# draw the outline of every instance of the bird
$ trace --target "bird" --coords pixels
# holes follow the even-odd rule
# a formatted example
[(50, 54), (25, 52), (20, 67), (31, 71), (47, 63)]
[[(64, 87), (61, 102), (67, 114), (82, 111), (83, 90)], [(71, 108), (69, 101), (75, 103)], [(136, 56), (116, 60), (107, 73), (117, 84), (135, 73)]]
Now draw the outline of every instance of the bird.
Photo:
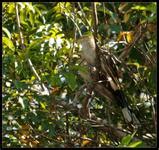
[(96, 54), (95, 50), (96, 52), (96, 46), (94, 41), (94, 37), (91, 35), (86, 35), (82, 36), (82, 37), (78, 39), (77, 43), (80, 44), (82, 50), (81, 53), (81, 57), (89, 63), (87, 64), (94, 65), (95, 65)]
[[(106, 48), (102, 47), (99, 48), (99, 58), (97, 58), (96, 52), (96, 46), (94, 36), (91, 34), (88, 35), (83, 35), (77, 42), (80, 46), (81, 50), (80, 54), (83, 61), (82, 66), (87, 66), (87, 70), (83, 72), (81, 70), (80, 73), (79, 73), (83, 79), (87, 82), (97, 82), (94, 86), (94, 90), (101, 95), (110, 100), (115, 101), (119, 107), (121, 107), (123, 116), (126, 122), (135, 124), (137, 127), (140, 123), (138, 119), (132, 110), (128, 103), (127, 97), (125, 95), (121, 87), (121, 82), (120, 84), (119, 79), (118, 70), (119, 72), (118, 64), (121, 62), (116, 57), (109, 52)], [(101, 60), (97, 62), (99, 63), (100, 61), (100, 71), (97, 67), (99, 64), (97, 66), (96, 62), (97, 59)]]

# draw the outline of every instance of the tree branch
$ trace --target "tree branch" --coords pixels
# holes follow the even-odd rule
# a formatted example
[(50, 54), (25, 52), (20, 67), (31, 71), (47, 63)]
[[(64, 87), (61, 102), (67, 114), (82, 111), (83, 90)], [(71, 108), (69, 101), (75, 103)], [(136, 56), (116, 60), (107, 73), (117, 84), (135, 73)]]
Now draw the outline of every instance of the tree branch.
[(97, 3), (93, 2), (92, 3), (93, 15), (92, 13), (93, 18), (91, 19), (94, 19), (93, 30), (94, 28), (94, 34), (93, 32), (96, 47), (96, 62), (97, 70), (100, 70), (101, 66), (100, 63), (101, 65), (100, 56), (100, 50), (97, 44), (97, 32), (98, 20), (97, 13), (96, 4)]

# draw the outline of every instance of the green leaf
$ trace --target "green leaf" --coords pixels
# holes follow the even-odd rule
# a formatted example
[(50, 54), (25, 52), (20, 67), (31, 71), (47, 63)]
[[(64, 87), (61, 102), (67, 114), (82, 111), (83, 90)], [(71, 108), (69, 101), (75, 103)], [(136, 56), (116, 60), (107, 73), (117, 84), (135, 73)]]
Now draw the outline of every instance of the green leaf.
[(10, 39), (11, 39), (11, 35), (8, 29), (4, 27), (2, 27), (2, 31), (4, 31), (8, 37)]
[(121, 144), (124, 145), (128, 145), (130, 142), (132, 138), (131, 135), (126, 135), (128, 136), (123, 137), (121, 141)]
[(133, 148), (141, 147), (143, 144), (143, 142), (141, 141), (134, 141), (136, 142), (132, 142), (127, 146)]
[(88, 67), (84, 66), (77, 65), (73, 65), (69, 67), (71, 68), (70, 69), (74, 71), (77, 71), (88, 72)]
[(27, 3), (24, 4), (26, 4), (28, 9), (32, 11), (34, 14), (35, 12), (35, 11), (32, 5), (32, 3), (25, 2)]
[(46, 109), (46, 102), (40, 102), (41, 107), (44, 109)]
[(2, 43), (9, 47), (10, 49), (14, 51), (15, 49), (15, 48), (12, 41), (8, 38), (7, 37), (3, 37), (2, 39)]
[(14, 13), (15, 9), (15, 4), (14, 3), (10, 3), (9, 5), (8, 12), (10, 14)]
[(136, 133), (136, 130), (132, 135), (128, 135), (122, 138), (121, 143), (120, 147), (121, 146), (128, 146), (131, 141)]
[(55, 130), (54, 126), (51, 124), (49, 124), (49, 135), (51, 136), (55, 136), (56, 133)]
[(29, 13), (29, 18), (32, 28), (34, 27), (34, 18), (32, 13)]
[(37, 39), (33, 41), (29, 46), (28, 50), (32, 49), (36, 49), (39, 45), (40, 47), (40, 44), (46, 39)]
[(129, 58), (134, 59), (137, 63), (142, 64), (143, 64), (144, 60), (143, 55), (142, 56), (141, 52), (139, 52), (136, 48), (132, 48), (131, 52), (130, 50)]
[(121, 27), (118, 25), (114, 25), (116, 24), (110, 26), (111, 31), (113, 31), (118, 34), (121, 30)]
[(58, 74), (56, 74), (52, 73), (50, 77), (51, 78), (46, 79), (48, 80), (48, 83), (49, 81), (51, 85), (56, 86), (61, 86), (62, 84), (62, 82)]
[(138, 5), (131, 8), (133, 10), (146, 10), (146, 8), (147, 7)]
[(63, 75), (65, 76), (65, 77), (69, 87), (70, 87), (73, 92), (77, 86), (76, 77), (73, 73), (67, 73)]
[(149, 79), (151, 84), (152, 84), (153, 88), (154, 86), (156, 90), (157, 88), (157, 83), (156, 85), (157, 81), (157, 68), (155, 67), (153, 67), (151, 71)]
[(25, 83), (17, 80), (15, 80), (14, 83), (15, 86), (17, 90), (23, 89), (21, 90), (23, 90), (29, 86)]
[(47, 120), (46, 120), (42, 122), (41, 124), (41, 128), (44, 132), (45, 131), (49, 129), (49, 124)]
[(156, 13), (157, 7), (156, 2), (152, 3), (150, 3), (150, 5), (145, 6), (147, 7), (139, 5), (138, 5), (131, 8), (133, 10), (137, 10), (146, 11), (150, 11), (154, 13)]

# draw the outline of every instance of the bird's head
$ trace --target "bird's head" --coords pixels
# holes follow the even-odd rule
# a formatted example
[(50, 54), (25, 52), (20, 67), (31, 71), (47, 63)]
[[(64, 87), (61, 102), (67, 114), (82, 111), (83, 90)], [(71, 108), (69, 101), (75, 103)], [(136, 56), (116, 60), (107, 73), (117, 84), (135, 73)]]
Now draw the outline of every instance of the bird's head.
[(95, 65), (96, 53), (95, 49), (96, 49), (95, 41), (93, 35), (89, 34), (90, 35), (84, 35), (80, 38), (77, 40), (77, 42), (80, 46), (81, 50), (81, 54), (82, 58), (86, 60), (88, 63), (88, 64)]

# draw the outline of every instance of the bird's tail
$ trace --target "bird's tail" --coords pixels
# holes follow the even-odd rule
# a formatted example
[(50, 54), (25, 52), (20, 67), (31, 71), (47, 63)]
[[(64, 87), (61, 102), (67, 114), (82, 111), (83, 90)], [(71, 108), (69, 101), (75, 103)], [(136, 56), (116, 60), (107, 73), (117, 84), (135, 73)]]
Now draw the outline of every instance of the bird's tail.
[(117, 103), (122, 109), (123, 116), (126, 122), (131, 123), (137, 127), (140, 126), (140, 122), (137, 118), (136, 116), (132, 111), (129, 105), (128, 104), (127, 100), (124, 94), (121, 90), (118, 90), (114, 92), (116, 96), (117, 100)]

